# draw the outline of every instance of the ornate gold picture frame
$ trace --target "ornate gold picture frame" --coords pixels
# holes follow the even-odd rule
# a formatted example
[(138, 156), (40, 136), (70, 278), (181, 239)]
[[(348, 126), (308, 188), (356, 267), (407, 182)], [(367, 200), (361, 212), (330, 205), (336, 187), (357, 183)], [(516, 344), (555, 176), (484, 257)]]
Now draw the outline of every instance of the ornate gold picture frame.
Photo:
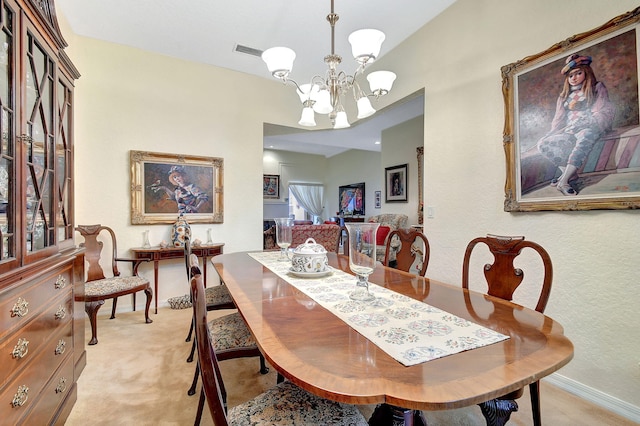
[[(503, 142), (506, 158), (505, 211), (628, 209), (640, 208), (640, 110), (638, 90), (638, 58), (640, 7), (613, 19), (595, 29), (572, 36), (539, 53), (502, 67), (502, 75), (505, 116)], [(584, 75), (580, 83), (575, 82), (580, 72)]]
[(131, 174), (131, 224), (171, 224), (175, 222), (181, 212), (189, 223), (223, 223), (223, 182), (224, 162), (223, 158), (136, 151), (131, 150), (130, 154)]

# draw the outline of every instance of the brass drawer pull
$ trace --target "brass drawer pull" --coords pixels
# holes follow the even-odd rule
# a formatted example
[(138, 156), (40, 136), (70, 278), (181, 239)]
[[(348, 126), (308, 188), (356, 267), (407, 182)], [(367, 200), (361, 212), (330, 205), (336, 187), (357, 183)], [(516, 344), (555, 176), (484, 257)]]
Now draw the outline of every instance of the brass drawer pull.
[(66, 343), (65, 341), (61, 339), (58, 343), (55, 350), (55, 355), (59, 355), (64, 354), (64, 353), (66, 349)]
[(19, 297), (13, 307), (11, 311), (11, 317), (23, 317), (29, 312), (28, 307), (29, 303), (21, 297)]
[(66, 390), (66, 385), (67, 379), (63, 377), (63, 378), (60, 379), (58, 384), (55, 389), (55, 393), (57, 394), (62, 393)]
[(62, 289), (66, 287), (67, 283), (67, 281), (65, 277), (61, 275), (59, 275), (54, 285), (55, 289)]
[(29, 341), (23, 338), (19, 338), (17, 343), (12, 352), (12, 357), (16, 359), (21, 359), (28, 354), (28, 349)]
[(55, 314), (55, 319), (58, 320), (65, 318), (66, 314), (66, 308), (63, 306), (59, 306), (59, 307), (56, 313)]
[(11, 404), (13, 408), (19, 407), (24, 405), (27, 402), (28, 398), (28, 393), (29, 389), (26, 385), (22, 385), (20, 386), (19, 386), (16, 394), (15, 394)]

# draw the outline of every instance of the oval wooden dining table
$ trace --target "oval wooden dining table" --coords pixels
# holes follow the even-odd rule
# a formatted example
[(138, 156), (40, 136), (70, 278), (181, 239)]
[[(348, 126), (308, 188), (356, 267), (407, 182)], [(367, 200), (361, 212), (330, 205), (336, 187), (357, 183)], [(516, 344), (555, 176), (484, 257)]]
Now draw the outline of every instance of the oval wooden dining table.
[[(552, 373), (568, 363), (573, 358), (573, 345), (563, 333), (563, 327), (556, 321), (534, 310), (494, 297), (378, 265), (369, 281), (509, 336), (507, 340), (408, 367), (401, 364), (326, 309), (244, 252), (215, 256), (211, 261), (223, 282), (227, 285), (240, 313), (248, 325), (266, 359), (281, 375), (307, 391), (332, 400), (353, 404), (378, 404), (380, 410), (401, 407), (406, 424), (420, 419), (419, 410), (447, 410), (486, 402), (515, 391)], [(347, 256), (328, 253), (330, 266), (350, 273)]]

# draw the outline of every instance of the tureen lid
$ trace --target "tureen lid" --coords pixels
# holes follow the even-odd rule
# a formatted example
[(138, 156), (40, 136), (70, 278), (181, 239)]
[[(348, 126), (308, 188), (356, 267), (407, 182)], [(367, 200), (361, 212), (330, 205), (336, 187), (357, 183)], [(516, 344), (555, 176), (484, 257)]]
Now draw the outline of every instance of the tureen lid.
[(309, 254), (326, 253), (326, 249), (322, 245), (317, 243), (313, 238), (308, 238), (304, 243), (297, 246), (294, 250), (294, 254)]

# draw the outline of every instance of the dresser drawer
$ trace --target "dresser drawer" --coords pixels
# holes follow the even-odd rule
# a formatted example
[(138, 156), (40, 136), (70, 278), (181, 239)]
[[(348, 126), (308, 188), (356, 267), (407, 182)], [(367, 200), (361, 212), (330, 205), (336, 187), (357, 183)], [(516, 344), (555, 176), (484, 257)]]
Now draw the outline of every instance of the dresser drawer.
[[(73, 343), (72, 336), (73, 302), (71, 291), (67, 291), (65, 296), (57, 298), (50, 302), (49, 308), (27, 323), (23, 328), (8, 336), (4, 341), (0, 341), (0, 389), (37, 356), (43, 351), (52, 356), (57, 352), (63, 352), (71, 349)], [(60, 334), (60, 330), (64, 330), (59, 337), (53, 337)], [(61, 339), (65, 343), (58, 343)]]
[(74, 365), (72, 356), (67, 356), (65, 362), (52, 378), (43, 390), (39, 397), (26, 417), (20, 420), (17, 424), (26, 425), (45, 425), (52, 424), (53, 417), (57, 412), (58, 407), (61, 405), (75, 384), (74, 383), (73, 371)]
[[(0, 418), (3, 424), (14, 424), (29, 411), (39, 397), (42, 389), (47, 384), (61, 364), (68, 362), (71, 366), (71, 371), (65, 377), (69, 386), (73, 381), (73, 351), (71, 347), (72, 339), (72, 322), (68, 321), (66, 325), (53, 333), (44, 346), (22, 365), (19, 372), (15, 376), (7, 385), (0, 389)], [(66, 341), (64, 352), (56, 351), (60, 340)]]
[(53, 299), (62, 294), (72, 291), (72, 265), (70, 261), (67, 266), (62, 269), (47, 270), (30, 281), (19, 286), (0, 293), (0, 341), (15, 330), (23, 326), (36, 315)]

